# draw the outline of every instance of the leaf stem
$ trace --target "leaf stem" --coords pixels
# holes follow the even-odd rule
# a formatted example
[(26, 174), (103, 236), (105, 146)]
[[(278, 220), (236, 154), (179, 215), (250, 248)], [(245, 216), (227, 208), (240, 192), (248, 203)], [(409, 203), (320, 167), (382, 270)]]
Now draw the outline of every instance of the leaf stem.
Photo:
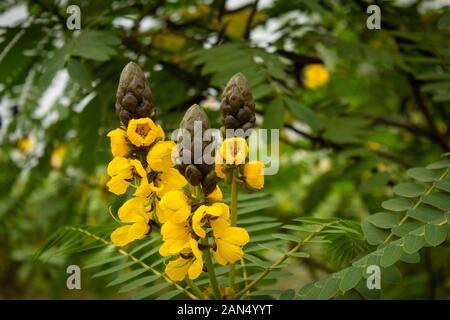
[[(435, 182), (433, 182), (426, 192), (421, 196), (420, 197), (414, 205), (411, 210), (415, 210), (419, 207), (423, 200), (423, 196), (429, 195), (434, 189), (435, 187)], [(408, 219), (409, 218), (408, 211), (407, 211), (401, 220), (398, 225), (399, 226), (403, 225)], [(383, 240), (383, 244), (389, 242), (395, 234), (391, 231), (384, 241)], [(443, 173), (436, 181), (439, 181), (443, 179), (447, 176), (447, 171), (446, 169)]]

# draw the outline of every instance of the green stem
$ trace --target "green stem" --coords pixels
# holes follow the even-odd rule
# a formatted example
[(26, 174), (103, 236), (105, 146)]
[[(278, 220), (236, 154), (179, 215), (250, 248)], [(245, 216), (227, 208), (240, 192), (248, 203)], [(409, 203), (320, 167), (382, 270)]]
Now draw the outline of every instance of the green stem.
[(186, 277), (185, 281), (191, 288), (194, 294), (195, 294), (202, 300), (207, 300), (207, 298), (197, 285), (188, 277)]
[[(203, 251), (203, 255), (208, 274), (210, 281), (214, 294), (214, 295), (217, 300), (221, 300), (222, 296), (219, 287), (211, 257), (210, 249), (207, 249)], [(208, 238), (201, 239), (201, 243), (207, 246), (209, 245)]]
[[(214, 295), (217, 300), (221, 300), (222, 296), (220, 291), (219, 286), (212, 261), (211, 254), (209, 247), (209, 242), (207, 237), (203, 238), (205, 239), (201, 239), (201, 243), (207, 247), (208, 248), (203, 251), (203, 255), (208, 274), (213, 291)], [(196, 186), (196, 196), (197, 200), (201, 200), (202, 196), (202, 191), (200, 186)]]
[[(231, 186), (231, 206), (230, 210), (231, 220), (231, 226), (233, 227), (237, 226), (237, 208), (238, 196), (237, 179), (238, 169), (233, 169), (232, 175)], [(230, 263), (229, 284), (230, 288), (234, 290), (235, 282), (235, 265)]]

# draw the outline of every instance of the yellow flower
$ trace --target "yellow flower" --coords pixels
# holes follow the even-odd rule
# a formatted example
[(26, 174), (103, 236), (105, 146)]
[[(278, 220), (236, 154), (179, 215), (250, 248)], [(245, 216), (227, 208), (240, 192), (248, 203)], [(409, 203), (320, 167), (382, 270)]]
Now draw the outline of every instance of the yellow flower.
[(217, 262), (222, 265), (226, 265), (228, 263), (234, 263), (242, 258), (244, 253), (243, 254), (242, 246), (249, 242), (249, 236), (246, 230), (242, 228), (236, 227), (230, 227), (226, 220), (222, 219), (211, 220), (211, 225), (213, 230), (215, 241), (215, 247), (213, 254)]
[[(219, 163), (224, 161), (218, 160), (220, 161), (216, 161), (215, 166), (215, 170), (216, 174), (219, 178), (224, 179), (226, 175), (224, 171), (223, 173), (223, 164)], [(217, 156), (216, 159), (218, 158)]]
[(161, 236), (164, 242), (159, 251), (162, 256), (167, 256), (179, 254), (188, 244), (191, 238), (191, 230), (189, 226), (186, 221), (181, 223), (176, 223), (168, 221), (162, 225), (161, 230)]
[(175, 223), (181, 223), (185, 222), (188, 218), (191, 212), (191, 208), (187, 197), (183, 191), (177, 190), (173, 190), (166, 193), (161, 199), (158, 205), (159, 205), (158, 216), (159, 222), (164, 223), (168, 221), (171, 221)]
[(178, 190), (184, 187), (187, 183), (186, 179), (181, 175), (177, 169), (173, 168), (170, 168), (158, 174), (157, 175), (153, 182), (154, 183), (154, 187), (158, 188), (157, 192), (157, 196), (161, 198), (168, 192), (174, 190)]
[(35, 137), (31, 135), (28, 136), (28, 137), (20, 139), (18, 145), (19, 149), (24, 153), (31, 153), (35, 148), (37, 143)]
[(214, 201), (222, 201), (223, 199), (223, 194), (219, 186), (217, 185), (216, 184), (216, 188), (210, 195), (209, 193), (208, 198)]
[(173, 167), (174, 165), (171, 157), (172, 151), (176, 146), (175, 141), (160, 141), (155, 144), (150, 150), (147, 155), (147, 162), (149, 166), (152, 170), (161, 172)]
[(247, 143), (244, 138), (238, 137), (234, 137), (225, 139), (218, 153), (220, 155), (216, 159), (216, 163), (223, 163), (235, 165), (243, 164), (244, 163), (249, 151)]
[(118, 228), (111, 234), (111, 239), (114, 245), (119, 246), (123, 246), (142, 238), (149, 232), (150, 228), (149, 224), (150, 218), (150, 213), (146, 211), (145, 205), (146, 199), (142, 198), (131, 198), (124, 203), (118, 212), (119, 219), (123, 222), (129, 224)]
[(128, 141), (126, 137), (126, 132), (122, 128), (118, 128), (109, 132), (107, 135), (111, 140), (111, 149), (113, 156), (118, 157), (127, 157), (131, 151), (131, 149)]
[(304, 84), (307, 88), (314, 89), (324, 85), (325, 84), (330, 80), (330, 76), (329, 72), (326, 67), (321, 64), (310, 64), (305, 67), (304, 72)]
[(170, 168), (162, 172), (160, 172), (153, 176), (153, 180), (149, 181), (145, 178), (141, 180), (141, 182), (134, 195), (141, 197), (147, 197), (154, 192), (160, 198), (164, 196), (168, 192), (174, 190), (178, 190), (184, 187), (187, 183), (186, 179), (174, 168)]
[(203, 238), (207, 235), (203, 227), (205, 223), (211, 220), (220, 218), (228, 222), (229, 216), (229, 207), (225, 204), (221, 202), (217, 202), (209, 206), (205, 205), (201, 205), (195, 212), (192, 217), (192, 227), (194, 231), (199, 237)]
[(255, 189), (262, 189), (264, 186), (264, 178), (263, 171), (264, 165), (265, 164), (260, 161), (249, 161), (251, 162), (245, 164), (244, 167), (244, 174), (246, 183), (251, 187)]
[(138, 147), (151, 145), (155, 141), (164, 140), (165, 136), (163, 131), (161, 127), (153, 122), (150, 118), (141, 118), (139, 119), (133, 119), (129, 121), (127, 129), (127, 137), (131, 143)]
[(109, 164), (107, 168), (107, 172), (111, 179), (107, 184), (109, 191), (117, 195), (120, 195), (126, 192), (127, 189), (130, 184), (130, 182), (135, 176), (146, 177), (147, 174), (141, 163), (137, 160), (134, 159), (132, 160), (122, 157), (115, 157)]
[(191, 280), (198, 278), (202, 271), (203, 267), (203, 261), (201, 253), (198, 247), (198, 243), (193, 238), (189, 242), (189, 247), (184, 250), (178, 259), (170, 261), (167, 265), (165, 271), (169, 278), (173, 281), (181, 281), (185, 279), (187, 274)]
[(57, 169), (61, 168), (66, 153), (67, 147), (63, 145), (62, 146), (58, 146), (58, 147), (54, 149), (51, 155), (51, 159), (50, 162), (52, 167), (56, 169)]

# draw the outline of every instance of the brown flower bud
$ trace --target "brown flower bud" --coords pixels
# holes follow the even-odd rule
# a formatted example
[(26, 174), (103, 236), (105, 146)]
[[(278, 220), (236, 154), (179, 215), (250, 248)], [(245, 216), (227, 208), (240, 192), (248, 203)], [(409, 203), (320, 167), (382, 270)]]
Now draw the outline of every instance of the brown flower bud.
[(149, 117), (155, 120), (155, 112), (153, 102), (153, 97), (149, 85), (141, 68), (135, 62), (129, 62), (122, 71), (116, 95), (116, 102), (115, 107), (121, 121), (124, 126), (128, 125), (130, 119)]
[[(187, 147), (183, 143), (184, 136), (178, 136), (178, 146), (182, 146), (182, 148), (179, 152), (181, 162), (188, 158), (190, 163), (178, 163), (177, 168), (180, 172), (188, 181), (193, 186), (202, 185), (202, 190), (205, 195), (207, 195), (214, 191), (216, 186), (216, 176), (214, 170), (214, 166), (203, 163), (202, 157), (208, 142), (202, 140), (205, 130), (210, 129), (210, 125), (208, 117), (202, 108), (197, 105), (192, 105), (186, 112), (180, 124), (180, 129), (185, 129), (179, 132), (184, 135), (188, 134), (190, 139), (189, 150), (183, 148)], [(195, 135), (195, 127), (202, 130)], [(196, 149), (201, 152), (197, 155), (198, 159), (195, 158)]]
[(256, 118), (255, 115), (255, 105), (248, 82), (244, 75), (241, 73), (237, 73), (230, 79), (223, 92), (221, 104), (220, 110), (221, 109), (223, 127), (221, 129), (224, 133), (226, 129), (237, 129), (241, 128), (245, 130), (250, 129), (254, 126)]

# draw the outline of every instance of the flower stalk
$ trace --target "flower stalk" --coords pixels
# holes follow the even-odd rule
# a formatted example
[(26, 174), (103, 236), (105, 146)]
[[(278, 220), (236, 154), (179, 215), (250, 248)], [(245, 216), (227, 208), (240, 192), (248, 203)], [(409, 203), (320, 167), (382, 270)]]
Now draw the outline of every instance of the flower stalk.
[[(230, 214), (231, 226), (236, 228), (237, 224), (237, 210), (238, 196), (238, 192), (237, 179), (238, 169), (233, 169), (232, 173), (231, 186), (231, 199)], [(235, 281), (235, 263), (231, 264), (230, 265), (229, 281), (229, 285), (234, 291)]]

